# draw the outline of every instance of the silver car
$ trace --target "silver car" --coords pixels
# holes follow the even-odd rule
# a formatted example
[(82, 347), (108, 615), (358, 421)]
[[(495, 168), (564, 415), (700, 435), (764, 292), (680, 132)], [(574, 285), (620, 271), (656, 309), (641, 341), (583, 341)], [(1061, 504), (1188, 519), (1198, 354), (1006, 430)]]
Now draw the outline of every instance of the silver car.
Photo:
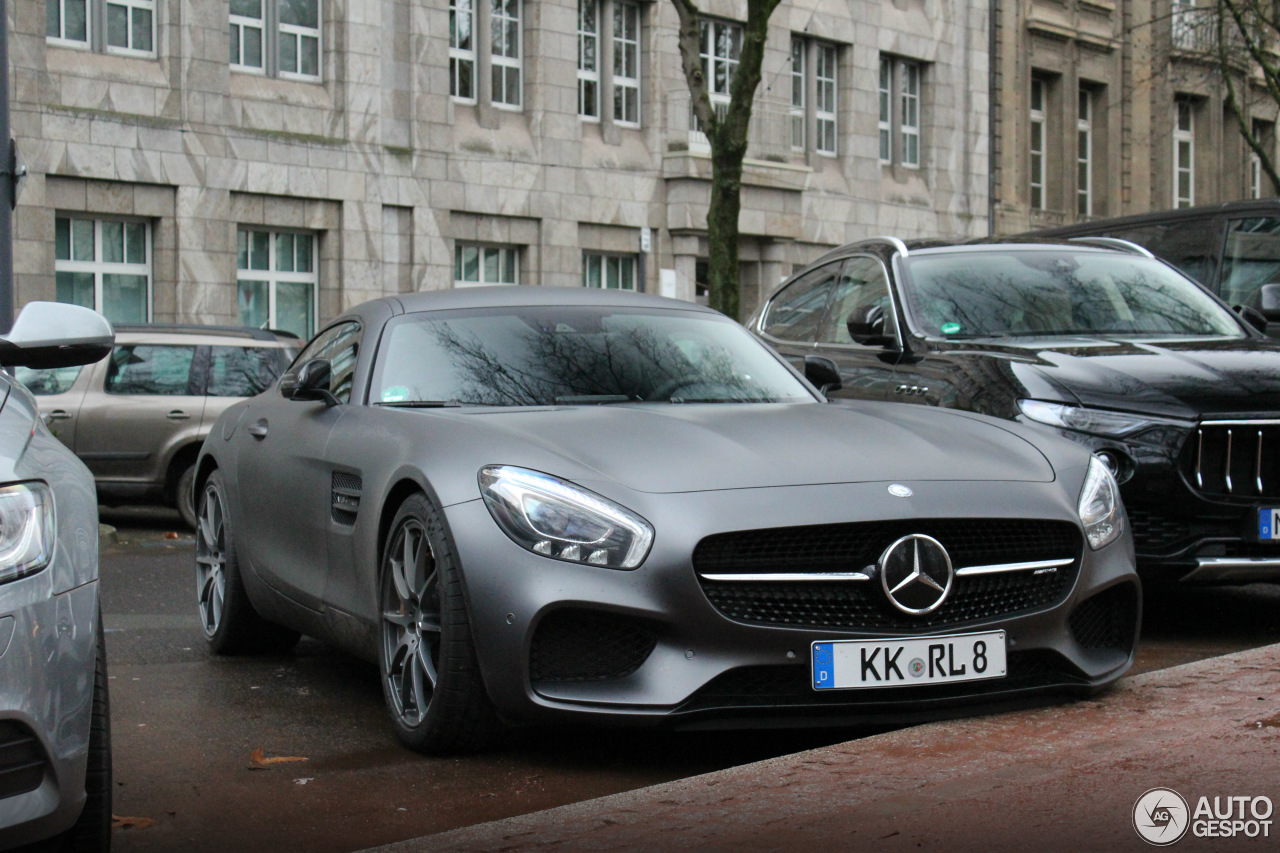
[[(49, 432), (39, 417), (33, 396), (6, 372), (0, 370), (0, 849), (54, 839), (56, 849), (107, 850), (110, 838), (111, 772), (108, 691), (99, 600), (98, 517), (93, 477), (84, 464)], [(110, 352), (112, 327), (101, 315), (79, 306), (33, 302), (25, 307), (7, 338), (0, 338), (0, 367), (51, 368), (95, 362)]]

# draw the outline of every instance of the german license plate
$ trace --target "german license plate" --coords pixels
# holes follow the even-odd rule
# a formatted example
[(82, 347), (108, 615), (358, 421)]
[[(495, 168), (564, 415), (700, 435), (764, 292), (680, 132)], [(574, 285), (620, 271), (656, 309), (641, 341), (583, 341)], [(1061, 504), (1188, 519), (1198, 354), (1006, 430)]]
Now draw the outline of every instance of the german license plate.
[(1259, 539), (1264, 540), (1275, 540), (1280, 539), (1280, 508), (1261, 508), (1259, 512)]
[(989, 631), (980, 633), (901, 639), (851, 640), (816, 642), (812, 644), (812, 683), (815, 690), (890, 687), (958, 682), (1005, 677), (1007, 673), (1005, 631)]

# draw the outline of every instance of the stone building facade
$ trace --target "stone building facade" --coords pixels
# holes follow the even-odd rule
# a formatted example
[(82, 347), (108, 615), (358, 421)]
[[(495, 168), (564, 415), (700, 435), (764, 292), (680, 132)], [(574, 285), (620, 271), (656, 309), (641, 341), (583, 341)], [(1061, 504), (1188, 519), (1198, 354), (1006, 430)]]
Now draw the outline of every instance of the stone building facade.
[[(1217, 25), (1210, 0), (994, 0), (992, 137), (994, 151), (992, 204), (993, 232), (1009, 233), (1096, 218), (1275, 195), (1226, 104), (1225, 89), (1216, 57)], [(1250, 125), (1276, 158), (1276, 103), (1242, 72), (1237, 78), (1238, 91), (1247, 94)]]
[[(384, 294), (488, 283), (622, 286), (694, 300), (706, 253), (705, 222), (710, 170), (704, 140), (693, 126), (676, 43), (675, 10), (664, 0), (54, 0), (9, 4), (13, 131), (31, 171), (15, 217), (16, 303), (51, 298), (91, 304), (117, 321), (239, 323), (286, 328), (305, 336), (345, 307)], [(974, 0), (790, 0), (772, 19), (743, 191), (743, 313), (784, 276), (828, 247), (871, 234), (985, 234), (988, 217), (988, 4)], [(705, 0), (707, 63), (731, 71), (747, 0)]]

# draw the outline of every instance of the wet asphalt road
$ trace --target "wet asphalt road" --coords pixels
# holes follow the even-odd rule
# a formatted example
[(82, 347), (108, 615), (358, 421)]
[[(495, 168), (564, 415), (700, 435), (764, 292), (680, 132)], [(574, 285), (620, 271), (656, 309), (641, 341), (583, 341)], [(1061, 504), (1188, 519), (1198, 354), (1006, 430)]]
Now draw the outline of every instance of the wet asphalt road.
[[(849, 729), (788, 732), (663, 733), (572, 730), (524, 732), (500, 750), (476, 757), (433, 759), (400, 748), (383, 710), (376, 668), (307, 638), (288, 656), (262, 658), (215, 659), (206, 652), (194, 606), (193, 543), (173, 512), (104, 510), (103, 521), (117, 526), (117, 544), (103, 544), (103, 603), (112, 693), (116, 828), (113, 841), (115, 851), (351, 851), (653, 784), (846, 740), (867, 733)], [(1143, 641), (1135, 673), (1280, 641), (1280, 587), (1258, 585), (1148, 597)]]

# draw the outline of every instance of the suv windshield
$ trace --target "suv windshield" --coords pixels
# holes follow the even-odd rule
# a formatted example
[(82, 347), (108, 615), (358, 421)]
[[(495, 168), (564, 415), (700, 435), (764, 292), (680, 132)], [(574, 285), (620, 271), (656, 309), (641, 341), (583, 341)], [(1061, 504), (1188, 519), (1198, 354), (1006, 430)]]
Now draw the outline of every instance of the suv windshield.
[(555, 306), (437, 312), (406, 315), (389, 323), (375, 368), (370, 402), (396, 406), (431, 402), (507, 406), (649, 402), (749, 402), (814, 401), (812, 394), (766, 349), (737, 324), (719, 316), (687, 311)]
[(940, 337), (1080, 335), (1116, 334), (1131, 335), (1245, 337), (1233, 316), (1196, 285), (1161, 262), (1138, 256), (1086, 251), (1004, 248), (998, 250), (919, 255), (904, 259), (906, 274), (903, 288), (911, 318), (923, 333)]

